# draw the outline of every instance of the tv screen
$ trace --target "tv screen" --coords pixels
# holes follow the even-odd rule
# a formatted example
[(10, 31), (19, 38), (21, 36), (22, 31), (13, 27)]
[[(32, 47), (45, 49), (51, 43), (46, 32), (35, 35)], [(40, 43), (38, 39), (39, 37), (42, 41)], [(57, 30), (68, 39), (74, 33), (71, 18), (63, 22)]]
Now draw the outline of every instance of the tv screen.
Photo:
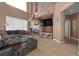
[(43, 26), (52, 26), (52, 18), (47, 18), (49, 19), (45, 19), (40, 21), (42, 27)]

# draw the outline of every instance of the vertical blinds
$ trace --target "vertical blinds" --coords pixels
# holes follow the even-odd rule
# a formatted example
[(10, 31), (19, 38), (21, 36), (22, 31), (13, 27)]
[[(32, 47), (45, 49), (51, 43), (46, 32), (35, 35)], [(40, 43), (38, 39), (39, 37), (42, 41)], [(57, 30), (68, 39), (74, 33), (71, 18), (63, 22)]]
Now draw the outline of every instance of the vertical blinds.
[(6, 26), (5, 24), (6, 30), (28, 30), (28, 21), (24, 19), (16, 18), (17, 17), (6, 16)]

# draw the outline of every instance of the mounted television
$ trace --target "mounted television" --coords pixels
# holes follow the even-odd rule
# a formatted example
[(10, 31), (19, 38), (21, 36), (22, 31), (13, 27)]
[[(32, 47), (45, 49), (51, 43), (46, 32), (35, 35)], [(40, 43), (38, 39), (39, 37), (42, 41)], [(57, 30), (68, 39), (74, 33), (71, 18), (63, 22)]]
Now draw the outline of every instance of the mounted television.
[(40, 25), (43, 26), (52, 26), (53, 25), (52, 22), (52, 18), (50, 18), (46, 19), (40, 20)]

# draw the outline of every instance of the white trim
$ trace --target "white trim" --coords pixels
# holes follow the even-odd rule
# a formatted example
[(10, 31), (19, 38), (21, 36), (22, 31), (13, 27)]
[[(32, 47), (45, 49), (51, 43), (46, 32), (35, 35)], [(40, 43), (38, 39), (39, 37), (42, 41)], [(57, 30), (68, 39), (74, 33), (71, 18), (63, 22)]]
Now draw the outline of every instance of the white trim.
[(70, 39), (77, 40), (79, 40), (77, 38), (73, 37), (69, 36), (71, 37), (66, 36), (64, 36)]
[(56, 42), (61, 44), (65, 42), (66, 41), (61, 41), (56, 39), (52, 39), (55, 41), (56, 41)]
[(78, 39), (74, 37), (70, 37), (71, 39), (78, 40)]
[(78, 52), (78, 57), (79, 55), (79, 50)]

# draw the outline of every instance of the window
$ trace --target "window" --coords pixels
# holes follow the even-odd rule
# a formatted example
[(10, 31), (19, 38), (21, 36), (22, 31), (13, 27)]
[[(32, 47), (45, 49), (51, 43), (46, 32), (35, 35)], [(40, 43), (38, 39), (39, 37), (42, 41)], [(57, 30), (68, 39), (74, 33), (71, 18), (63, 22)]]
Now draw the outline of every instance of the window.
[(6, 30), (28, 30), (28, 21), (24, 19), (16, 18), (17, 17), (6, 16), (6, 26), (5, 24)]

